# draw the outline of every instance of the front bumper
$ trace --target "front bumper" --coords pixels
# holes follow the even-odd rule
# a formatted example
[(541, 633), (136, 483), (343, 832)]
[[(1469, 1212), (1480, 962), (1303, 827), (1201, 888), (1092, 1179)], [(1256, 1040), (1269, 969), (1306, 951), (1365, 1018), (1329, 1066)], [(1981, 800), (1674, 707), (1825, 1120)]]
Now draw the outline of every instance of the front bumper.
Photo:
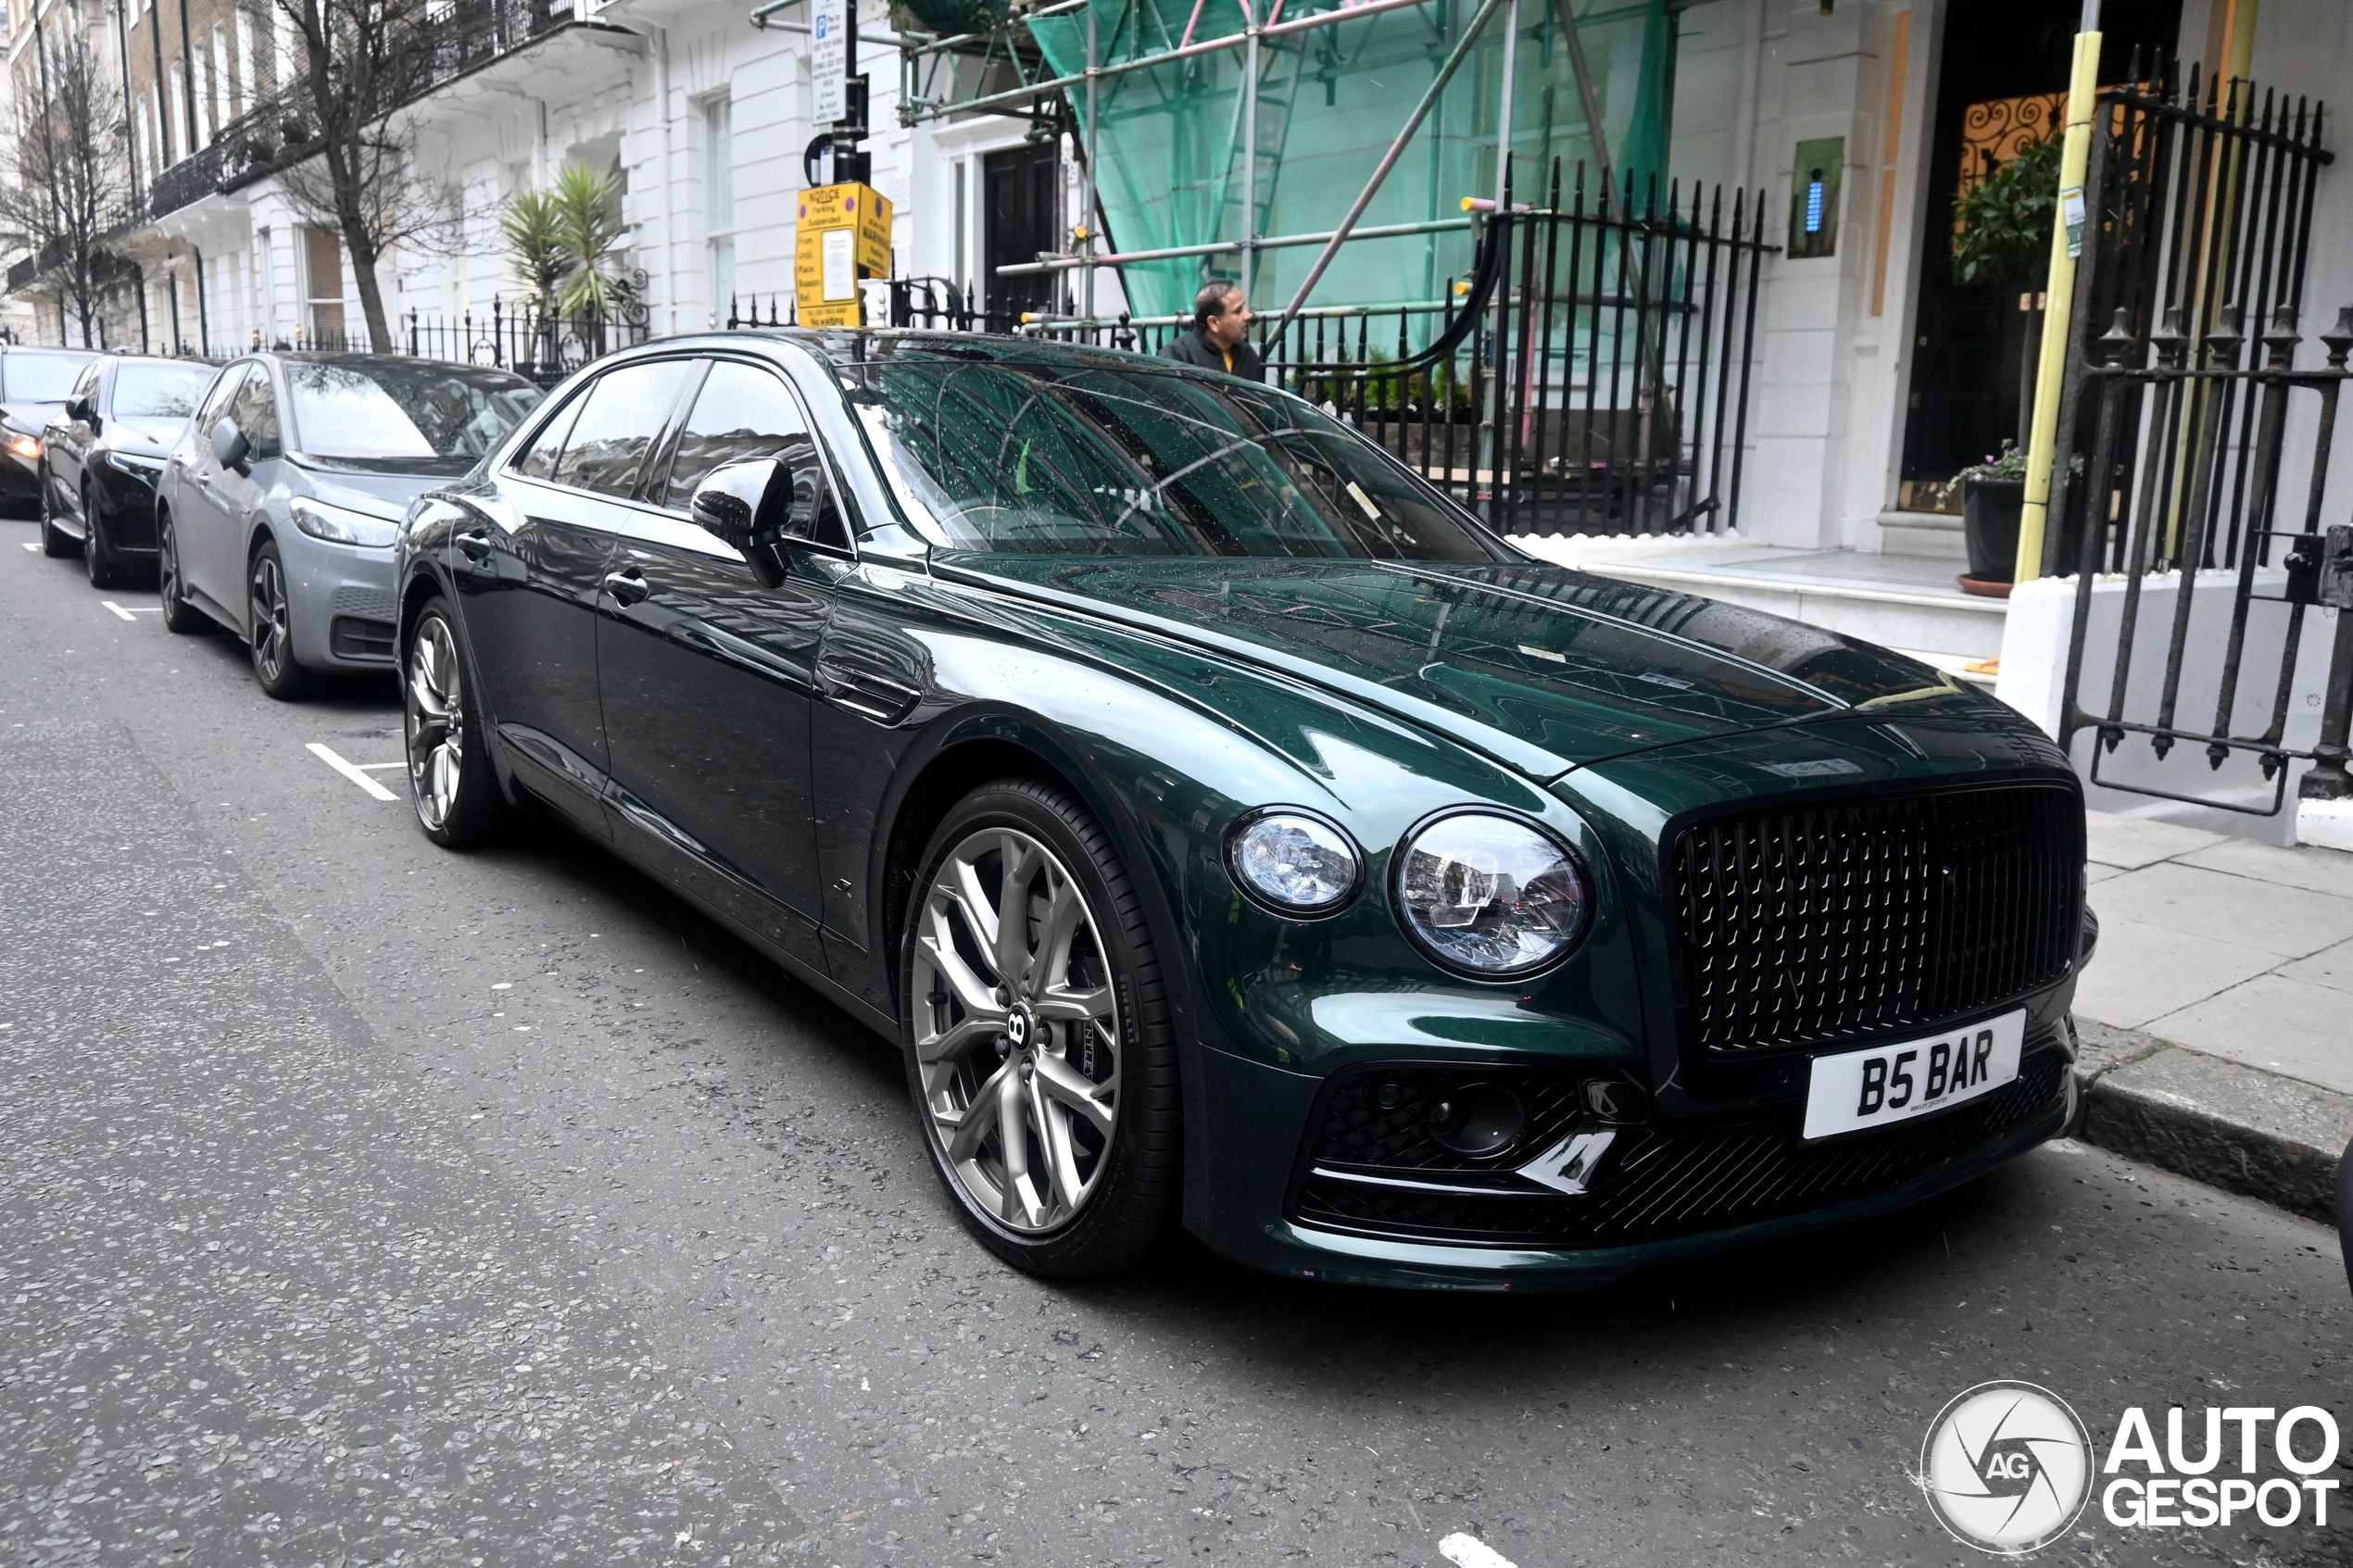
[(297, 662), (308, 668), (354, 671), (394, 668), (396, 551), (324, 542), (288, 526), (274, 534), (287, 574), (293, 653)]
[(102, 457), (92, 462), (90, 481), (107, 544), (118, 555), (150, 556), (158, 552), (155, 522), (157, 492), (161, 471), (125, 471)]
[[(1650, 1112), (1616, 1128), (1586, 1194), (1465, 1197), (1444, 1174), (1399, 1170), (1397, 1175), (1431, 1177), (1421, 1188), (1336, 1182), (1317, 1173), (1333, 1130), (1364, 1119), (1334, 1102), (1342, 1085), (1204, 1048), (1191, 1111), (1205, 1118), (1202, 1153), (1215, 1175), (1188, 1212), (1188, 1224), (1210, 1246), (1239, 1261), (1273, 1272), (1335, 1282), (1424, 1288), (1561, 1291), (1595, 1287), (1636, 1269), (1790, 1237), (1899, 1209), (1975, 1178), (2058, 1134), (2077, 1104), (2070, 1040), (2063, 1026), (2030, 1035), (2015, 1084), (1944, 1112), (1860, 1137), (1807, 1145), (1799, 1140), (1797, 1103), (1729, 1116), (1664, 1117)], [(1269, 1159), (1270, 1148), (1298, 1151), (1298, 1159)], [(1583, 1125), (1572, 1106), (1562, 1126)]]
[(39, 458), (28, 458), (6, 447), (0, 445), (0, 501), (37, 505), (40, 497)]

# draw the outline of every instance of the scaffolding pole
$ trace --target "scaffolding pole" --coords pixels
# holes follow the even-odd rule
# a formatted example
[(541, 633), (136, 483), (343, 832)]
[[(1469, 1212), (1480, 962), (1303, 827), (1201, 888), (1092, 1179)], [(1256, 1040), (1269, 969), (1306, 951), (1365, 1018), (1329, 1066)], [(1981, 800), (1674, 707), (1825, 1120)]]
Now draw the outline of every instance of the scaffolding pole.
[(1342, 245), (1348, 242), (1357, 223), (1463, 61), (1503, 0), (1485, 0), (1338, 228), (1334, 232), (1273, 331), (1277, 340), (1296, 317)]
[(1239, 0), (1245, 21), (1245, 60), (1244, 76), (1242, 229), (1241, 245), (1241, 284), (1243, 302), (1246, 308), (1253, 292), (1255, 270), (1254, 245), (1258, 90), (1261, 54), (1260, 29), (1248, 0)]

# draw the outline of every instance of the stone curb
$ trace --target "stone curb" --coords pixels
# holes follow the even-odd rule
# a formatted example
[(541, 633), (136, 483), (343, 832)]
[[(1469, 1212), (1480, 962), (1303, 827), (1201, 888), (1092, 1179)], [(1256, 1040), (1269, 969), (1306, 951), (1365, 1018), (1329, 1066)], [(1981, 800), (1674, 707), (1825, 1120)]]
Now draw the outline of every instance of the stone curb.
[(2145, 1034), (2078, 1019), (2080, 1107), (2071, 1135), (2093, 1145), (2322, 1221), (2334, 1221), (2339, 1160), (2353, 1133), (2353, 1097), (2177, 1046)]

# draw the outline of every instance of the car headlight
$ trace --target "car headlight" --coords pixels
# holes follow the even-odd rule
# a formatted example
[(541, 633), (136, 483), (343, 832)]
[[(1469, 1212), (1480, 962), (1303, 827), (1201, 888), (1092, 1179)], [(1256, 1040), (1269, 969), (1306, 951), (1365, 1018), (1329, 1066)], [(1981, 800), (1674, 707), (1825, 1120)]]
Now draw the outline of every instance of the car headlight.
[(108, 466), (120, 471), (151, 483), (158, 476), (165, 463), (161, 458), (110, 450), (105, 454), (105, 460)]
[(396, 521), (301, 497), (289, 503), (297, 529), (314, 537), (340, 544), (374, 547), (389, 547), (397, 542), (400, 525)]
[(1251, 812), (1237, 822), (1227, 836), (1227, 865), (1238, 885), (1255, 901), (1288, 918), (1311, 918), (1335, 912), (1354, 895), (1362, 877), (1362, 860), (1353, 844), (1340, 827), (1316, 815), (1292, 808), (1268, 807)]
[(1574, 853), (1546, 832), (1522, 819), (1475, 809), (1448, 812), (1427, 822), (1401, 843), (1394, 863), (1394, 897), (1402, 926), (1441, 965), (1477, 978), (1504, 979), (1529, 974), (1560, 960), (1579, 942), (1590, 921), (1592, 897), (1587, 878)]
[(6, 448), (15, 455), (29, 460), (39, 458), (43, 449), (40, 440), (31, 435), (22, 433), (10, 433), (6, 440)]

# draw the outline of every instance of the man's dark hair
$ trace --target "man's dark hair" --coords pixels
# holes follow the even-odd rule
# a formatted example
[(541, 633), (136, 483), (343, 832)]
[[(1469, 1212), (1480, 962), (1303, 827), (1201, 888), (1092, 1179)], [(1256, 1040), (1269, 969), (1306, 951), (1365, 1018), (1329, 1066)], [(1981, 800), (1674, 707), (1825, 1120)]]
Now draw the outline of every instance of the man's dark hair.
[(1204, 332), (1213, 318), (1223, 314), (1227, 299), (1240, 293), (1239, 285), (1228, 280), (1213, 280), (1197, 292), (1193, 308), (1193, 318), (1196, 328)]

